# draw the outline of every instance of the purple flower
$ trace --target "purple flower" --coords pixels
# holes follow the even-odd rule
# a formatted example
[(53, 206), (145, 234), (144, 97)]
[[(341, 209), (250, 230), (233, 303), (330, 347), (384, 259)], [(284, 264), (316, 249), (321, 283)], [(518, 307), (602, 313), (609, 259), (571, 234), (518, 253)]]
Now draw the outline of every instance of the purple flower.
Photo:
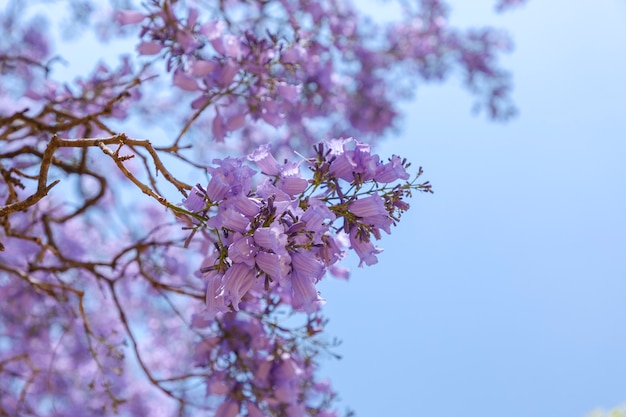
[(300, 171), (300, 163), (287, 162), (281, 167), (280, 178), (278, 185), (279, 188), (286, 193), (291, 196), (304, 192), (309, 184), (308, 180), (302, 177)]
[[(238, 194), (247, 195), (249, 194), (251, 187), (251, 178), (257, 172), (244, 164), (244, 158), (234, 158), (228, 157), (222, 160), (216, 159), (212, 161), (219, 167), (209, 167), (208, 170), (211, 175), (221, 179), (228, 189), (224, 196), (234, 196)], [(209, 192), (207, 189), (210, 198), (215, 201)]]
[(207, 391), (211, 393), (212, 394), (220, 395), (224, 395), (229, 393), (231, 389), (223, 380), (213, 380), (208, 384)]
[(327, 204), (318, 199), (309, 199), (309, 207), (304, 212), (300, 218), (302, 221), (306, 223), (306, 229), (311, 232), (314, 232), (314, 244), (322, 244), (322, 237), (328, 230), (328, 226), (336, 217), (334, 213), (328, 208)]
[(293, 252), (291, 255), (293, 270), (302, 276), (309, 278), (313, 282), (317, 282), (323, 275), (325, 271), (324, 265), (319, 260), (312, 256), (311, 252)]
[(254, 232), (254, 239), (256, 244), (263, 248), (277, 253), (286, 252), (287, 236), (284, 232), (283, 227), (276, 223), (275, 223), (268, 227), (263, 227), (257, 228)]
[(118, 24), (123, 25), (136, 24), (141, 22), (145, 18), (144, 14), (138, 11), (132, 10), (118, 10), (115, 14), (115, 20)]
[(234, 79), (240, 68), (233, 62), (229, 60), (224, 64), (220, 68), (220, 74), (218, 80), (220, 86), (224, 87), (230, 85)]
[(183, 71), (179, 69), (174, 72), (173, 79), (173, 84), (178, 87), (186, 91), (190, 91), (191, 92), (199, 90), (198, 84), (196, 80), (183, 72)]
[(309, 183), (306, 179), (300, 177), (292, 176), (290, 177), (283, 177), (279, 180), (278, 187), (283, 191), (292, 196), (301, 193), (305, 191)]
[(141, 55), (153, 55), (157, 54), (162, 50), (163, 46), (163, 45), (157, 42), (147, 41), (143, 41), (145, 42), (142, 42), (138, 45), (137, 50)]
[(237, 37), (231, 34), (223, 36), (223, 51), (224, 55), (234, 59), (238, 59), (242, 51), (241, 43)]
[(225, 303), (222, 290), (222, 286), (224, 279), (224, 275), (219, 273), (216, 271), (212, 271), (205, 275), (205, 279), (207, 280), (206, 303), (206, 310), (203, 315), (207, 321), (208, 320), (212, 319), (219, 313), (227, 312), (229, 310)]
[(295, 104), (299, 98), (302, 87), (301, 85), (296, 85), (288, 84), (284, 83), (279, 83), (277, 89), (280, 96), (282, 98), (290, 103)]
[(223, 142), (227, 132), (226, 124), (224, 120), (216, 110), (216, 114), (212, 122), (212, 130), (213, 138), (218, 142)]
[(248, 155), (248, 159), (256, 164), (261, 170), (265, 174), (271, 176), (277, 176), (280, 172), (280, 168), (277, 161), (271, 153), (269, 144), (265, 144), (258, 147), (255, 151)]
[(273, 281), (277, 281), (280, 285), (285, 286), (286, 284), (285, 279), (288, 275), (291, 268), (291, 257), (286, 253), (281, 255), (262, 251), (257, 253), (255, 258), (257, 267), (270, 277)]
[(178, 46), (180, 47), (185, 54), (190, 54), (203, 45), (198, 42), (192, 34), (186, 31), (177, 31), (176, 35), (175, 35)]
[(350, 275), (350, 271), (348, 268), (337, 266), (333, 266), (329, 268), (329, 272), (335, 277), (339, 279), (345, 279), (345, 280), (349, 279)]
[(300, 391), (299, 387), (301, 378), (304, 373), (300, 367), (293, 359), (290, 354), (284, 352), (280, 357), (272, 372), (274, 379), (275, 388), (274, 389), (274, 395), (280, 402), (291, 405), (296, 403), (298, 399), (298, 395)]
[(256, 200), (252, 198), (245, 196), (241, 194), (237, 194), (237, 195), (228, 199), (228, 204), (230, 205), (237, 211), (249, 218), (252, 218), (258, 214), (260, 209), (260, 203)]
[(244, 295), (251, 289), (255, 282), (255, 274), (254, 269), (244, 264), (238, 263), (233, 265), (226, 271), (222, 280), (222, 292), (224, 296), (225, 305), (232, 304), (234, 310), (239, 311), (239, 304)]
[(354, 140), (351, 138), (334, 138), (323, 142), (329, 150), (331, 156), (338, 156), (344, 153), (346, 144)]
[(328, 229), (325, 224), (325, 220), (332, 221), (336, 219), (336, 215), (328, 207), (327, 203), (317, 198), (312, 198), (308, 200), (308, 206), (302, 215), (301, 220), (307, 223), (307, 228), (312, 231), (325, 231)]
[(382, 252), (383, 250), (374, 246), (369, 239), (369, 237), (365, 237), (361, 235), (356, 227), (350, 231), (349, 237), (352, 249), (356, 252), (360, 259), (359, 267), (362, 267), (363, 263), (370, 266), (378, 262), (376, 255)]
[(282, 202), (291, 203), (292, 199), (290, 195), (278, 188), (274, 185), (272, 179), (267, 178), (257, 187), (256, 192), (259, 196), (265, 199), (273, 198), (276, 206), (277, 204)]
[(224, 22), (218, 20), (214, 20), (204, 24), (200, 28), (200, 32), (210, 41), (216, 39), (220, 37), (226, 28)]
[(207, 187), (207, 196), (213, 201), (218, 201), (223, 199), (230, 189), (230, 187), (225, 177), (221, 171), (216, 170), (212, 172), (212, 176)]
[(410, 178), (410, 176), (406, 170), (401, 158), (397, 155), (393, 155), (389, 162), (379, 166), (374, 177), (374, 180), (383, 183), (390, 183), (395, 181), (399, 179), (406, 180)]
[(187, 199), (183, 200), (183, 206), (187, 209), (192, 212), (198, 212), (204, 209), (206, 206), (205, 196), (204, 191), (199, 188), (199, 185), (195, 185), (191, 190)]
[(324, 265), (318, 260), (313, 257), (311, 252), (303, 253), (297, 252), (291, 254), (292, 266), (291, 280), (292, 290), (292, 304), (295, 309), (311, 313), (318, 310), (322, 301), (315, 287), (315, 283), (322, 277), (325, 271)]
[(265, 98), (261, 103), (260, 114), (261, 118), (270, 125), (274, 127), (279, 127), (285, 122), (284, 114), (281, 110), (280, 103), (269, 98)]
[(228, 256), (232, 261), (234, 263), (243, 263), (251, 267), (253, 267), (255, 263), (255, 256), (258, 250), (252, 237), (238, 235), (228, 248)]
[(324, 301), (319, 295), (315, 287), (312, 277), (306, 276), (298, 272), (292, 272), (291, 276), (292, 294), (292, 298), (291, 303), (294, 309), (298, 311), (303, 311), (309, 314), (319, 310), (320, 306)]
[(224, 228), (241, 233), (245, 233), (248, 229), (250, 222), (248, 218), (244, 215), (231, 207), (227, 207), (226, 209), (222, 209), (217, 216), (210, 218), (206, 225), (218, 229)]
[(244, 113), (237, 113), (232, 115), (226, 120), (225, 125), (227, 130), (230, 131), (235, 131), (241, 128), (245, 125), (246, 119), (246, 114)]
[(259, 362), (254, 370), (254, 385), (265, 388), (271, 385), (270, 377), (270, 373), (272, 369), (274, 357), (270, 356)]
[[(325, 233), (322, 237), (323, 244), (319, 250), (319, 254), (320, 258), (326, 266), (331, 266), (338, 262), (345, 256), (345, 252), (341, 248), (341, 247), (338, 243), (338, 239), (329, 233)], [(332, 274), (336, 276), (335, 272)], [(331, 273), (333, 272), (331, 269)]]
[(194, 60), (190, 66), (190, 72), (193, 76), (198, 77), (204, 77), (210, 74), (214, 71), (217, 66), (216, 62), (211, 61), (201, 60)]
[(246, 408), (248, 413), (247, 416), (250, 417), (266, 417), (266, 414), (265, 414), (253, 403), (249, 401), (247, 402), (246, 403)]
[[(350, 139), (336, 139), (326, 142), (326, 143), (335, 159), (331, 162), (330, 172), (337, 177), (350, 182), (354, 180), (361, 182), (371, 180), (374, 176), (378, 168), (380, 158), (376, 155), (371, 155), (371, 150), (369, 145)], [(354, 149), (346, 149), (349, 144), (354, 144)]]
[(376, 228), (385, 230), (388, 234), (391, 233), (390, 227), (392, 223), (392, 221), (385, 207), (384, 200), (376, 193), (371, 196), (363, 198), (361, 198), (351, 202), (348, 206), (349, 211), (353, 214), (361, 218), (360, 222), (364, 224), (372, 226)]

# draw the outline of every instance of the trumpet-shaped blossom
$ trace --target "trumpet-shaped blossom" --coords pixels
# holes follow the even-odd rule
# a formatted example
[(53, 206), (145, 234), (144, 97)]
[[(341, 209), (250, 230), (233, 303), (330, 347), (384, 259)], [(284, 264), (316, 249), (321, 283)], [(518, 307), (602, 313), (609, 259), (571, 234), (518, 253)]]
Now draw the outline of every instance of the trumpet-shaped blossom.
[(374, 245), (369, 239), (364, 237), (359, 231), (358, 229), (354, 228), (349, 235), (352, 249), (356, 252), (360, 260), (359, 266), (365, 264), (368, 266), (378, 263), (378, 259), (375, 255), (382, 253), (382, 249), (374, 246)]
[(229, 267), (222, 278), (222, 285), (218, 290), (223, 297), (226, 305), (232, 305), (233, 310), (239, 310), (239, 304), (241, 300), (253, 286), (256, 278), (254, 269), (243, 263), (235, 263), (230, 267)]
[(392, 224), (392, 219), (389, 214), (389, 212), (385, 205), (383, 198), (376, 193), (375, 193), (370, 196), (358, 199), (349, 203), (348, 210), (359, 218), (359, 222), (369, 226), (375, 229), (382, 229), (389, 234), (391, 233), (390, 227)]

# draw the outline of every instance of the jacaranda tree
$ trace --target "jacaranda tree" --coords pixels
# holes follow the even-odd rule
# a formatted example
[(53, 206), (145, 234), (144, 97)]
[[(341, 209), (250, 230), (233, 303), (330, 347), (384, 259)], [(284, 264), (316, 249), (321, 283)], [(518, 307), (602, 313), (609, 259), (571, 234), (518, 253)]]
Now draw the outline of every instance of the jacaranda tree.
[[(324, 332), (323, 301), (315, 286), (327, 273), (345, 279), (349, 271), (339, 263), (352, 249), (363, 266), (378, 263), (377, 239), (398, 223), (412, 193), (432, 191), (420, 177), (423, 172), (399, 156), (378, 157), (369, 146), (398, 128), (398, 103), (411, 97), (420, 84), (459, 75), (488, 117), (501, 121), (513, 115), (509, 75), (497, 65), (497, 57), (511, 47), (505, 33), (489, 28), (459, 30), (448, 25), (448, 6), (441, 0), (400, 1), (403, 13), (395, 22), (378, 25), (345, 0), (70, 0), (64, 1), (8, 0), (0, 11), (0, 416), (170, 416), (174, 415), (245, 416), (334, 416), (334, 391), (315, 371), (321, 355), (333, 350)], [(64, 55), (63, 42), (94, 34), (102, 43), (123, 38), (130, 46), (124, 56), (102, 56), (89, 74), (65, 81), (65, 64), (98, 56), (98, 43), (90, 50)], [(502, 0), (495, 6), (501, 11), (522, 1)]]

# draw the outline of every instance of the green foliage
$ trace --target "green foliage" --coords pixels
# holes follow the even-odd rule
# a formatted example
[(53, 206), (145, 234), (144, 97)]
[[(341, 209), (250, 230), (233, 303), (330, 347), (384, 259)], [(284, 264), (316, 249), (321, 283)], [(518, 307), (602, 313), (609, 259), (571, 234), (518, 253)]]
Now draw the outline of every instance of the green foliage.
[(588, 414), (586, 417), (626, 417), (626, 405), (624, 405), (611, 409), (612, 410), (597, 409)]

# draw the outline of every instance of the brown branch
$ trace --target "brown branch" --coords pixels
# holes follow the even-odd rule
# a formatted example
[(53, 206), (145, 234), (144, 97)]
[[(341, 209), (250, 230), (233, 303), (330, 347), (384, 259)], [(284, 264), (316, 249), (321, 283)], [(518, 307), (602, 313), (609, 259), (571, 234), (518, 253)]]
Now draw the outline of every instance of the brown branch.
[[(119, 152), (124, 145), (131, 147), (142, 147), (146, 149), (153, 159), (157, 170), (161, 172), (167, 181), (174, 185), (181, 194), (186, 197), (186, 190), (191, 190), (191, 186), (175, 178), (165, 167), (150, 141), (144, 140), (129, 139), (124, 133), (107, 138), (62, 139), (54, 135), (48, 144), (42, 158), (39, 174), (37, 191), (26, 199), (0, 207), (0, 216), (5, 216), (11, 213), (23, 210), (35, 204), (48, 194), (50, 189), (59, 183), (58, 179), (47, 186), (48, 171), (53, 160), (53, 154), (59, 148), (68, 147), (79, 148), (98, 147), (107, 155), (111, 157), (117, 166), (128, 179), (132, 182), (145, 194), (153, 198), (163, 205), (168, 208), (176, 208), (176, 206), (169, 202), (135, 177), (124, 165), (124, 161), (133, 156), (120, 156)], [(119, 145), (118, 149), (114, 151), (107, 145)]]
[(54, 136), (43, 155), (40, 167), (38, 184), (36, 192), (23, 200), (0, 207), (0, 217), (5, 216), (13, 212), (24, 210), (40, 201), (44, 197), (47, 195), (51, 188), (58, 184), (61, 180), (56, 180), (47, 185), (48, 171), (51, 164), (54, 152), (58, 146), (55, 146), (55, 138)]
[(162, 386), (156, 378), (152, 374), (149, 368), (141, 356), (137, 340), (131, 329), (125, 312), (121, 304), (116, 291), (115, 290), (114, 282), (109, 283), (113, 301), (118, 311), (120, 320), (132, 344), (133, 350), (138, 362), (144, 373), (150, 382), (164, 393), (171, 398), (181, 403), (185, 400), (176, 396), (173, 392)]

